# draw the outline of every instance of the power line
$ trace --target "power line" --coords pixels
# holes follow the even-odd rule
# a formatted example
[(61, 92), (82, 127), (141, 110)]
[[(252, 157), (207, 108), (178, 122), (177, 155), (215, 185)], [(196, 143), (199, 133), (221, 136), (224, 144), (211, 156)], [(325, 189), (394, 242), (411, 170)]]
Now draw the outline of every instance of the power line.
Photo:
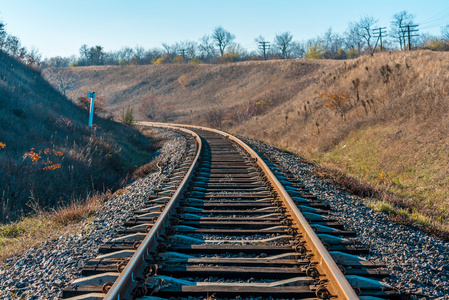
[(449, 17), (449, 9), (447, 9), (442, 11), (441, 11), (437, 14), (433, 16), (422, 21), (420, 25), (426, 25), (430, 23), (433, 23), (438, 22), (445, 19)]

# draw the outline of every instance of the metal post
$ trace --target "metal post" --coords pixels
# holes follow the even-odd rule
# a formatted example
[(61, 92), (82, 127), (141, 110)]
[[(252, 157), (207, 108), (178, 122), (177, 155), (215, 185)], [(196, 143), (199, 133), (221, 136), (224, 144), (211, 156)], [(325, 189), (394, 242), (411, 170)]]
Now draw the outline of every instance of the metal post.
[(93, 118), (94, 108), (94, 104), (95, 92), (91, 92), (93, 93), (87, 93), (87, 97), (91, 98), (90, 112), (89, 119), (89, 126), (92, 127)]

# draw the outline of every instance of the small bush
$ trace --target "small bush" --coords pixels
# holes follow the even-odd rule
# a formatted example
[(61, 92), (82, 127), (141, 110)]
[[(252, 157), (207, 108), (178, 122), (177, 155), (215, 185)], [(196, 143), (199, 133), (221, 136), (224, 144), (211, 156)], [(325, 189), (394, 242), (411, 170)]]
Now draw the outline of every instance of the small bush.
[(126, 110), (126, 113), (124, 108), (122, 109), (121, 120), (122, 123), (130, 126), (133, 125), (134, 122), (133, 107), (129, 107), (129, 105)]

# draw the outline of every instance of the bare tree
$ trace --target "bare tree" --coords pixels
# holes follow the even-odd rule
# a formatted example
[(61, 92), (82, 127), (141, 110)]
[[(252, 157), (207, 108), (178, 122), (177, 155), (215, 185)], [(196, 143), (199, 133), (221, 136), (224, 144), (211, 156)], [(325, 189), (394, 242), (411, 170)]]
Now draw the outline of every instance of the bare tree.
[(442, 27), (441, 31), (441, 35), (443, 39), (449, 40), (449, 24), (447, 25), (443, 27)]
[(132, 48), (128, 47), (123, 47), (118, 53), (119, 62), (120, 61), (124, 61), (129, 62), (131, 58), (132, 58), (134, 54), (134, 50)]
[(370, 51), (372, 50), (372, 46), (371, 44), (373, 37), (373, 27), (377, 24), (378, 20), (376, 20), (372, 17), (368, 16), (363, 16), (357, 24), (359, 36), (365, 41), (368, 49)]
[(172, 56), (176, 51), (176, 47), (168, 44), (166, 43), (162, 43), (163, 48), (164, 48), (167, 55)]
[(360, 54), (365, 44), (364, 40), (362, 40), (361, 35), (360, 29), (358, 25), (358, 23), (352, 22), (350, 22), (347, 29), (344, 34), (343, 42), (346, 48), (354, 52), (357, 52), (357, 54)]
[(220, 51), (221, 57), (223, 57), (226, 47), (232, 43), (235, 38), (235, 36), (223, 28), (223, 27), (220, 26), (216, 28), (215, 29), (211, 37), (214, 40)]
[(137, 45), (134, 49), (134, 52), (135, 54), (140, 60), (144, 58), (145, 52), (145, 48), (141, 46)]
[(335, 34), (330, 26), (329, 29), (325, 32), (321, 38), (320, 38), (324, 47), (324, 58), (334, 58), (337, 54), (343, 43), (342, 38), (336, 32)]
[(51, 84), (61, 93), (65, 96), (66, 96), (68, 91), (69, 93), (74, 87), (76, 80), (73, 75), (73, 74), (68, 72), (66, 68), (61, 68), (55, 69), (51, 68), (44, 71), (43, 74), (44, 78)]
[(213, 41), (211, 36), (209, 35), (205, 35), (200, 39), (200, 43), (198, 47), (199, 49), (200, 54), (200, 58), (205, 61), (210, 61), (211, 58), (215, 57), (216, 53), (216, 50), (213, 45)]
[(304, 43), (303, 43), (295, 41), (291, 42), (291, 54), (290, 54), (292, 58), (304, 58), (306, 52)]
[(399, 42), (400, 49), (404, 48), (406, 44), (405, 37), (405, 29), (401, 27), (403, 26), (410, 25), (414, 22), (415, 15), (409, 13), (405, 10), (398, 13), (393, 16), (393, 20), (391, 23), (391, 35), (395, 41)]
[(17, 57), (19, 55), (21, 46), (20, 40), (16, 37), (12, 35), (8, 35), (6, 39), (6, 43), (5, 48), (6, 52), (13, 57)]
[(92, 65), (100, 65), (104, 64), (104, 54), (105, 54), (103, 50), (104, 48), (101, 46), (97, 45), (95, 46), (90, 48), (89, 50), (90, 60)]
[(31, 48), (31, 50), (26, 53), (24, 61), (29, 66), (33, 66), (40, 67), (41, 63), (41, 55), (36, 48)]
[(224, 117), (224, 109), (215, 107), (211, 109), (204, 115), (204, 116), (207, 123), (211, 126), (215, 128), (219, 128), (222, 125)]
[(186, 58), (190, 60), (191, 59), (197, 56), (198, 48), (198, 43), (194, 41), (186, 41), (183, 46), (185, 50), (185, 54)]
[(88, 64), (89, 62), (89, 49), (87, 45), (88, 44), (84, 44), (80, 47), (79, 51), (80, 55), (80, 64)]
[(289, 32), (285, 32), (280, 34), (276, 34), (274, 41), (274, 45), (279, 51), (280, 56), (284, 59), (289, 58), (290, 53), (291, 49), (290, 50), (291, 42), (293, 37)]

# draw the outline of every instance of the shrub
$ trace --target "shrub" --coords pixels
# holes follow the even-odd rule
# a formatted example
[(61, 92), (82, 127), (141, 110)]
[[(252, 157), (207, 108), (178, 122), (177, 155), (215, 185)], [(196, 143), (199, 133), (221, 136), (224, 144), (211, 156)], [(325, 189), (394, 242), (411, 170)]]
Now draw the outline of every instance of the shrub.
[(214, 127), (220, 127), (222, 124), (224, 116), (224, 110), (220, 108), (212, 108), (214, 109), (210, 109), (205, 115), (206, 122), (211, 126)]
[(147, 117), (151, 120), (165, 120), (173, 113), (174, 106), (162, 103), (162, 102), (158, 97), (153, 94), (149, 95), (151, 96), (145, 98), (140, 106), (140, 112), (143, 116)]
[(129, 126), (133, 125), (134, 121), (133, 111), (133, 107), (128, 106), (126, 110), (126, 113), (124, 108), (122, 109), (121, 118), (121, 122)]
[(324, 99), (323, 106), (330, 109), (336, 113), (336, 114), (340, 114), (343, 119), (346, 120), (346, 113), (350, 108), (350, 104), (348, 100), (349, 98), (349, 93), (347, 92), (338, 92), (336, 93), (320, 93), (319, 97), (323, 99)]

